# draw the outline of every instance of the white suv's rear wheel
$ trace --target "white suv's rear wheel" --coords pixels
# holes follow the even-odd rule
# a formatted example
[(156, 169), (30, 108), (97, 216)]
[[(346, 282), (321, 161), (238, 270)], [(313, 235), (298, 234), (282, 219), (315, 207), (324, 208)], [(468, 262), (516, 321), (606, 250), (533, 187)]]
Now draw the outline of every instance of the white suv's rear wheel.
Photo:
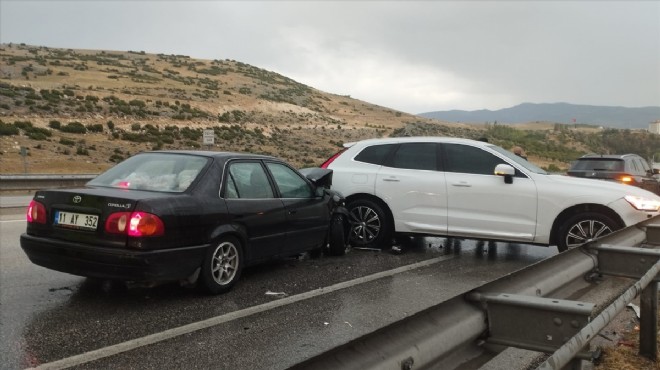
[(384, 244), (390, 240), (392, 233), (392, 227), (387, 214), (381, 205), (369, 199), (358, 199), (351, 201), (348, 205), (349, 215), (349, 221), (351, 226), (349, 242), (355, 247), (382, 248), (387, 246)]
[(602, 214), (590, 212), (575, 215), (566, 220), (559, 230), (558, 248), (560, 252), (565, 251), (570, 248), (576, 247), (586, 242), (591, 239), (595, 239), (611, 233), (621, 227), (614, 220)]

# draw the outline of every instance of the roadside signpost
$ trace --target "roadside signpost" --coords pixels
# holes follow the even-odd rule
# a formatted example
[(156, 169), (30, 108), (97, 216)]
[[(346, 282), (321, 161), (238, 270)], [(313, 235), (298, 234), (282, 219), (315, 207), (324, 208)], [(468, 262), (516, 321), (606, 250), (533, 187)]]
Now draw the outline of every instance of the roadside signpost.
[(210, 129), (206, 129), (208, 130), (203, 130), (203, 145), (208, 145), (208, 146), (209, 151), (214, 144), (215, 135), (214, 130)]
[(20, 155), (22, 156), (23, 160), (24, 169), (24, 173), (27, 173), (28, 171), (27, 157), (28, 153), (28, 148), (26, 147), (21, 146), (20, 149)]

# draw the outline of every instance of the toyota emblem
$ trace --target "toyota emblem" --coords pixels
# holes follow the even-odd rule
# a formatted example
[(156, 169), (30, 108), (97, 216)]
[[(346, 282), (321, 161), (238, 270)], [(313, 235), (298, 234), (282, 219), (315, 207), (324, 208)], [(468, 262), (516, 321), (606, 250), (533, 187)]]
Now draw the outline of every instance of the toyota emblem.
[(73, 202), (76, 203), (80, 203), (82, 199), (82, 197), (78, 195), (77, 195), (73, 197)]

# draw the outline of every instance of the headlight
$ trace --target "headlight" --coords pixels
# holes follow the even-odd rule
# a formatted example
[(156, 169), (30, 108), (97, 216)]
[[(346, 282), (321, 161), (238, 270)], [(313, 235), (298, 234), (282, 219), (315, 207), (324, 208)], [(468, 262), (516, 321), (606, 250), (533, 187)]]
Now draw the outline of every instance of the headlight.
[(629, 195), (623, 198), (630, 203), (633, 207), (639, 210), (648, 211), (656, 211), (660, 210), (660, 201), (641, 197)]

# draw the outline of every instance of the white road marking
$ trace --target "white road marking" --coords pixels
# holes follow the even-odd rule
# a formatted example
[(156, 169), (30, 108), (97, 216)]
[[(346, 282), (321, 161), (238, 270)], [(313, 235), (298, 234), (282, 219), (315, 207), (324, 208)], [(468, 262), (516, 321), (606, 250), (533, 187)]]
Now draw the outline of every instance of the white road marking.
[(20, 219), (16, 220), (0, 220), (0, 223), (4, 223), (17, 222), (26, 222), (26, 220), (24, 219)]
[(352, 280), (321, 288), (241, 310), (225, 314), (142, 337), (55, 361), (43, 364), (31, 369), (62, 369), (83, 364), (122, 353), (141, 347), (153, 344), (231, 321), (308, 299), (379, 279), (430, 265), (455, 258), (455, 255), (448, 255), (377, 273)]

